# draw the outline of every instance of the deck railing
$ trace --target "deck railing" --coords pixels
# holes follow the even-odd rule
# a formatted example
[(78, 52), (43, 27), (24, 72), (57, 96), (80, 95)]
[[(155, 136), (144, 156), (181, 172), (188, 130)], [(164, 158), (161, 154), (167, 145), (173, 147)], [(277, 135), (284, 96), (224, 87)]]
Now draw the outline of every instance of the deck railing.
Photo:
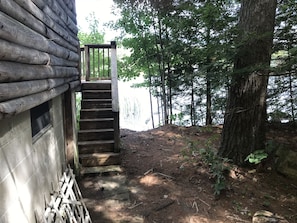
[(111, 68), (112, 58), (112, 51), (117, 49), (116, 48), (116, 42), (112, 40), (111, 44), (87, 44), (83, 46), (85, 47), (81, 47), (81, 79), (87, 81), (94, 80), (111, 79), (111, 72), (112, 66)]

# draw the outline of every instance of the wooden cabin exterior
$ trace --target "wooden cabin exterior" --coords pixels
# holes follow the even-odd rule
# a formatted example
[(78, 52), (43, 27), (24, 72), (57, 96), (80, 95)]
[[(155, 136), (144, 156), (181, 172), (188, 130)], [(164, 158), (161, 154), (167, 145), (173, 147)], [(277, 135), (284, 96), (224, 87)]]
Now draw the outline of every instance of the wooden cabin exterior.
[(68, 164), (73, 164), (76, 149), (75, 110), (75, 89), (80, 86), (80, 72), (79, 65), (80, 57), (79, 48), (78, 31), (76, 23), (75, 0), (51, 0), (47, 1), (39, 0), (24, 1), (20, 0), (2, 0), (0, 4), (0, 171), (0, 222), (7, 223), (24, 222), (43, 222), (43, 216), (46, 206), (50, 202), (51, 193), (55, 192), (59, 186), (59, 180)]

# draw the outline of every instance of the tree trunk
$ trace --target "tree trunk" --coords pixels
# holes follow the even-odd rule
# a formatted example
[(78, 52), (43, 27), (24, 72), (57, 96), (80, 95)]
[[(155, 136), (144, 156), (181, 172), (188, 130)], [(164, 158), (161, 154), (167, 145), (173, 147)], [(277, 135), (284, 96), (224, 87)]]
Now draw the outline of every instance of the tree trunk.
[(194, 94), (195, 96), (194, 82), (194, 78), (192, 74), (191, 73), (192, 78), (191, 76), (191, 101), (190, 110), (191, 122), (191, 126), (192, 126), (196, 125), (196, 121), (195, 106), (195, 99)]
[(294, 96), (293, 83), (293, 79), (292, 74), (290, 71), (289, 78), (289, 89), (290, 101), (291, 115), (291, 119), (294, 123), (295, 121), (295, 111), (294, 106), (295, 108), (294, 103)]
[(211, 61), (210, 54), (208, 49), (210, 44), (210, 31), (211, 31), (209, 27), (207, 27), (206, 42), (207, 51), (206, 66), (207, 66), (206, 73), (206, 125), (211, 125), (212, 123), (212, 119), (211, 112), (212, 108), (211, 101), (212, 97), (211, 96), (211, 87), (210, 72)]
[(208, 76), (208, 75), (207, 73), (206, 82), (207, 82), (206, 85), (206, 125), (210, 125), (212, 124), (211, 109), (211, 84), (210, 80)]
[(166, 85), (165, 74), (164, 55), (164, 51), (162, 39), (162, 26), (159, 15), (157, 15), (158, 22), (157, 23), (158, 27), (156, 27), (156, 24), (153, 25), (154, 27), (155, 36), (156, 48), (157, 53), (158, 67), (160, 75), (161, 83), (161, 91), (160, 95), (161, 99), (161, 106), (163, 121), (162, 125), (167, 124), (168, 124), (168, 119), (167, 102)]
[(158, 33), (160, 48), (161, 57), (160, 61), (161, 67), (161, 81), (162, 91), (162, 95), (164, 118), (164, 124), (169, 124), (168, 109), (168, 104), (166, 88), (166, 79), (165, 68), (165, 64), (164, 47), (162, 39), (162, 24), (158, 14)]
[(233, 160), (234, 164), (243, 165), (246, 157), (252, 152), (259, 149), (264, 149), (265, 143), (266, 100), (266, 94), (268, 79), (268, 70), (270, 62), (273, 36), (276, 6), (276, 0), (243, 0), (241, 6), (239, 26), (239, 35), (240, 43), (238, 47), (237, 55), (235, 56), (234, 71), (232, 78), (224, 121), (224, 127), (222, 135), (222, 140), (219, 154)]

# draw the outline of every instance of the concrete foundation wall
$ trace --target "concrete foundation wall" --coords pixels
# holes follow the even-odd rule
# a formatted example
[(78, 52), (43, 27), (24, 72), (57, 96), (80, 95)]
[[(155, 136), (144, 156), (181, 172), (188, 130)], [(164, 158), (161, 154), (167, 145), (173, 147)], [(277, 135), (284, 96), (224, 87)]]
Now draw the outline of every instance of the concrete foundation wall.
[(50, 114), (51, 112), (52, 125), (47, 129), (43, 135), (33, 141), (31, 134), (31, 130), (30, 111), (26, 111), (8, 119), (0, 120), (0, 213), (0, 223), (31, 222), (41, 222), (46, 203), (48, 203), (50, 197), (50, 193), (57, 189), (59, 180), (65, 167), (65, 146), (63, 120), (62, 97), (58, 96), (51, 101)]

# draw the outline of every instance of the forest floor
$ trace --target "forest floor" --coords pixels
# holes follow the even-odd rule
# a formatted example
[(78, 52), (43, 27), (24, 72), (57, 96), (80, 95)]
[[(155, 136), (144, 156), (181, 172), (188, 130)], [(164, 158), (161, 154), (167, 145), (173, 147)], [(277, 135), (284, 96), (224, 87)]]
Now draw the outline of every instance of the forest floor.
[[(82, 178), (79, 183), (88, 208), (94, 223), (182, 223), (200, 223), (251, 222), (253, 214), (260, 210), (266, 210), (282, 216), (292, 223), (297, 223), (297, 182), (277, 173), (274, 167), (275, 159), (268, 159), (257, 167), (241, 168), (228, 164), (229, 172), (224, 172), (226, 179), (226, 184), (220, 195), (215, 195), (215, 182), (210, 165), (214, 165), (216, 160), (208, 164), (203, 161), (204, 156), (199, 153), (200, 149), (206, 149), (208, 155), (214, 150), (218, 149), (222, 129), (221, 126), (211, 127), (180, 127), (172, 125), (168, 125), (151, 130), (142, 132), (136, 132), (125, 129), (121, 130), (122, 158), (123, 173), (119, 175), (107, 176), (90, 175)], [(285, 145), (297, 150), (296, 130), (283, 126), (269, 127), (268, 138), (276, 145)], [(124, 189), (105, 196), (103, 177), (125, 177), (117, 183), (126, 185)], [(122, 194), (117, 200), (110, 201), (111, 194), (115, 193)]]

